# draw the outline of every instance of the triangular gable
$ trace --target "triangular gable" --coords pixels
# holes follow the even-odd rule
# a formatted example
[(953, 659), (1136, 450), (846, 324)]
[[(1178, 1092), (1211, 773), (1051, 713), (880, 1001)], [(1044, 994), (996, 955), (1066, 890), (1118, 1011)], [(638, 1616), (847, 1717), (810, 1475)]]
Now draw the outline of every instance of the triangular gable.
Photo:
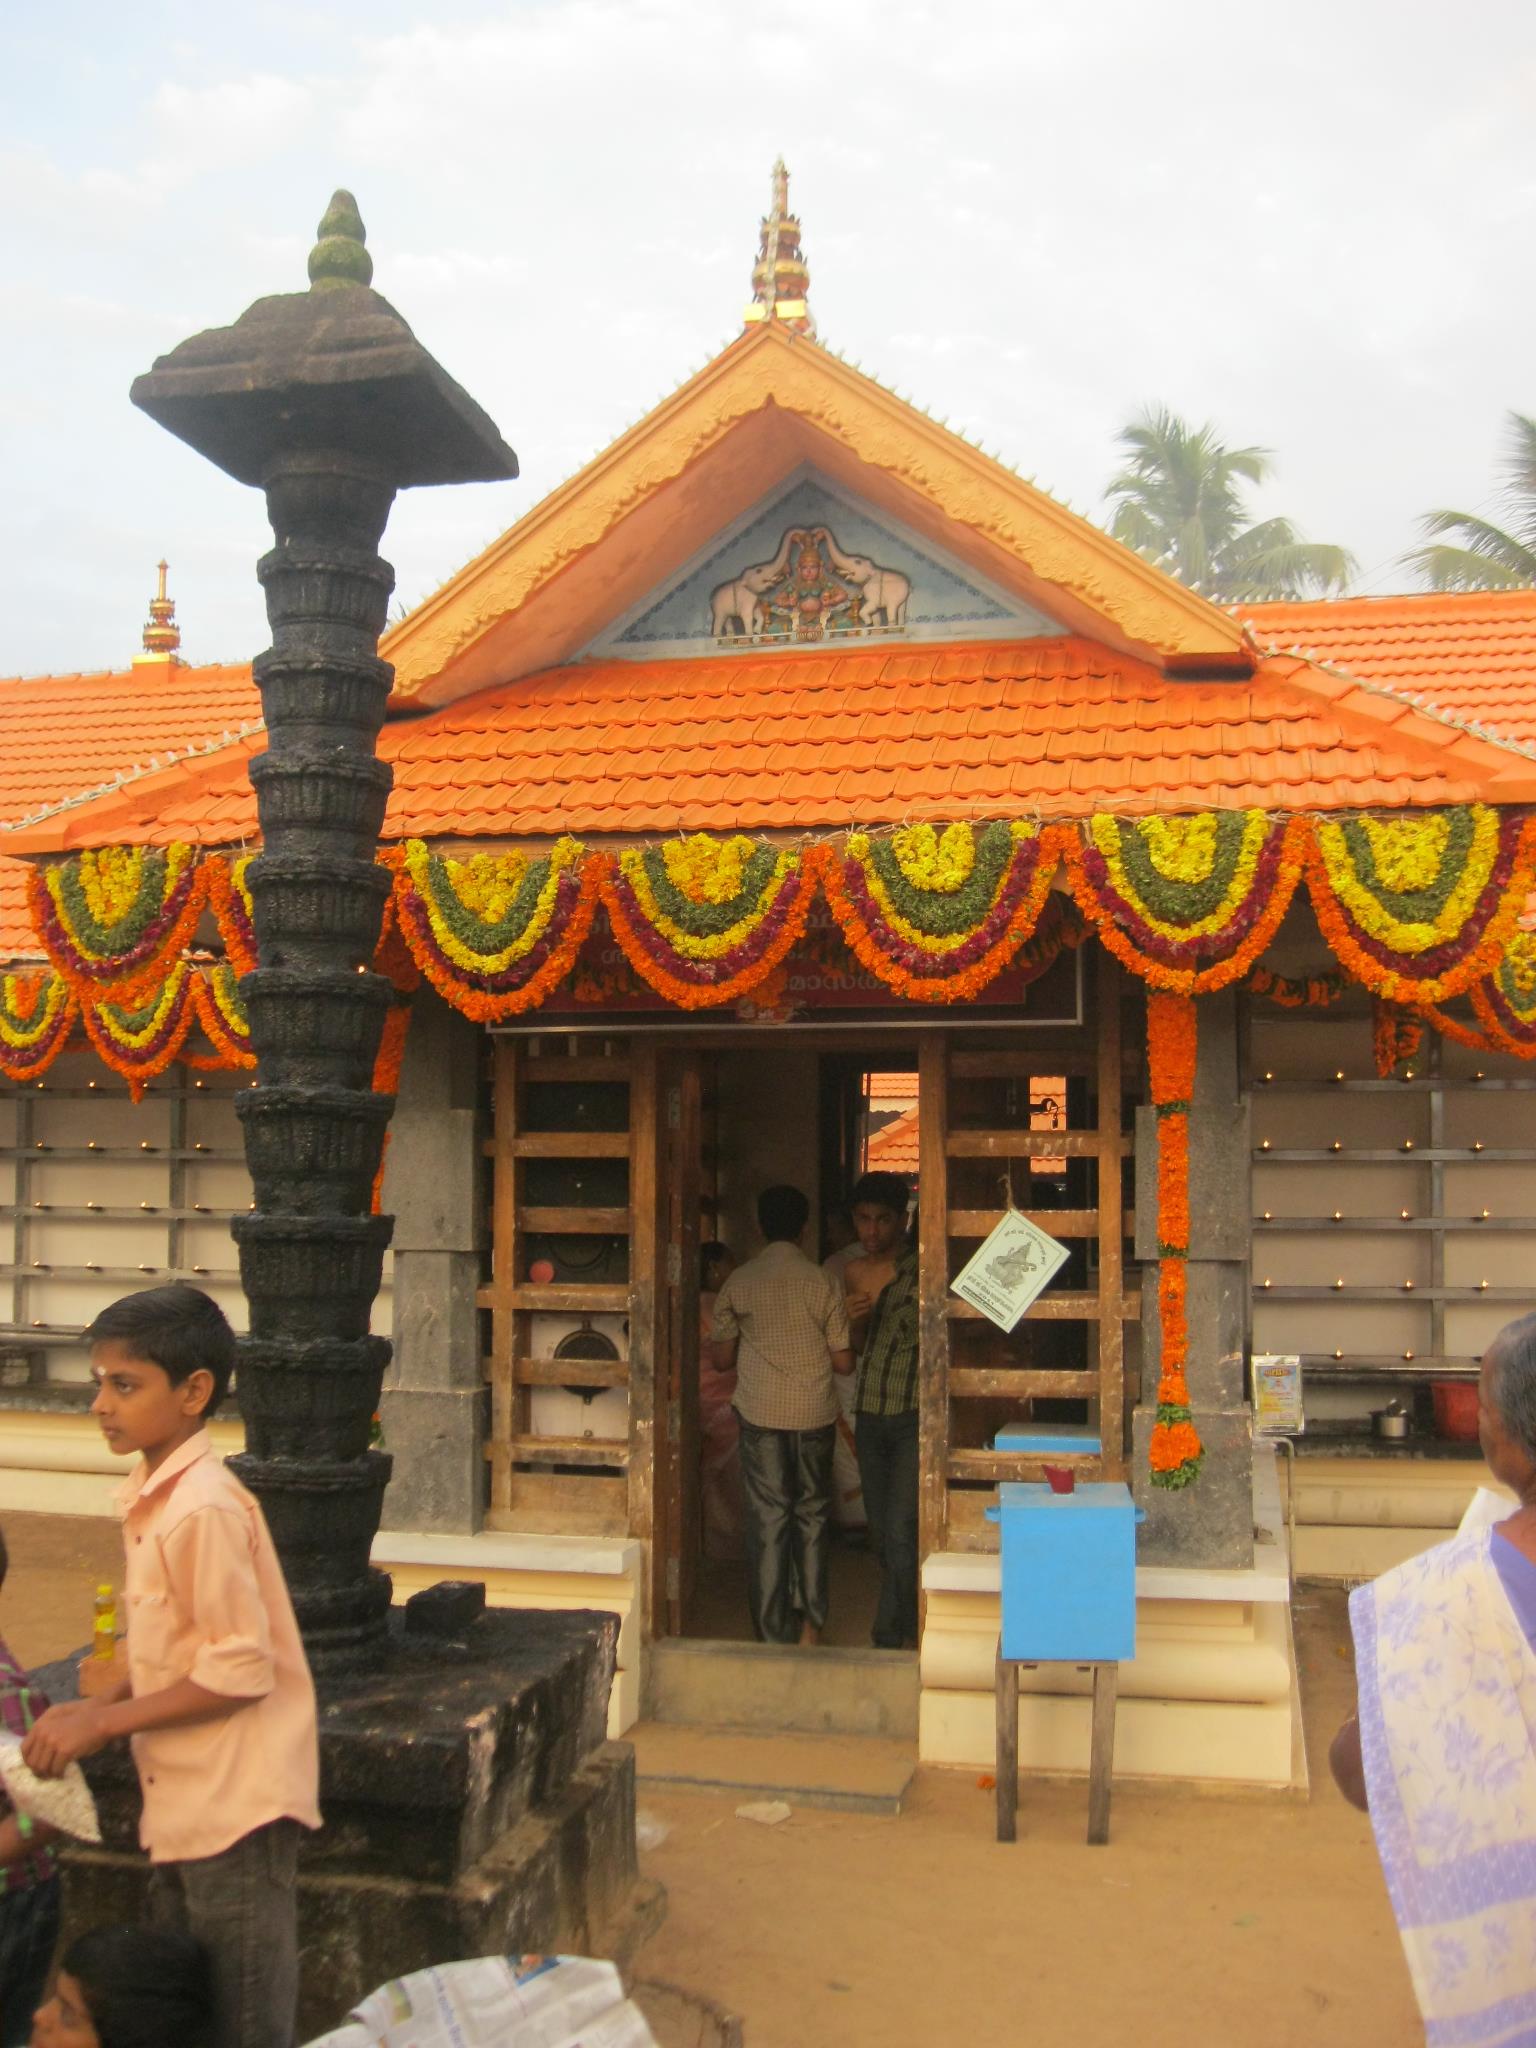
[(685, 566), (719, 534), (808, 464), (837, 488), (1071, 632), (1183, 675), (1238, 675), (1252, 669), (1252, 648), (1238, 622), (807, 337), (774, 322), (745, 334), (409, 615), (384, 641), (399, 696), (433, 704), (570, 661)]
[(587, 657), (649, 659), (807, 644), (844, 645), (902, 641), (1059, 638), (1061, 625), (954, 558), (807, 468), (730, 525), (659, 589), (651, 592), (583, 650)]

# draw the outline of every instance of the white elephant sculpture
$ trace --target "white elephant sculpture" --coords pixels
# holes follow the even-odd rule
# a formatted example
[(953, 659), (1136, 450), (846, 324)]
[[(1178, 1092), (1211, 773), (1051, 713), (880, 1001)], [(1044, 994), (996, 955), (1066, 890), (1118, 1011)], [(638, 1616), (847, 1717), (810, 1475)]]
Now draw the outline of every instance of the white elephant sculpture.
[(829, 559), (840, 576), (860, 591), (859, 624), (872, 627), (881, 613), (888, 629), (905, 625), (907, 605), (911, 594), (911, 580), (899, 571), (880, 567), (869, 558), (843, 553), (828, 530), (821, 529)]
[(716, 638), (729, 637), (733, 620), (738, 621), (742, 635), (752, 638), (762, 630), (763, 620), (760, 598), (782, 577), (787, 566), (792, 545), (803, 536), (793, 529), (786, 532), (772, 561), (747, 568), (733, 579), (717, 586), (711, 592), (711, 631)]

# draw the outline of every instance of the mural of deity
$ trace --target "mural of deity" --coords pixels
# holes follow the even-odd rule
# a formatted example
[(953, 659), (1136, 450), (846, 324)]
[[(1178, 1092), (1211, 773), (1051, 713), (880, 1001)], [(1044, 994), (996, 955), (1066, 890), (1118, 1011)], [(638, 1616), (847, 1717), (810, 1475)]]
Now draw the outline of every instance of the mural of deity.
[(912, 583), (903, 573), (879, 565), (867, 557), (843, 552), (828, 526), (788, 528), (772, 560), (750, 565), (713, 589), (710, 596), (711, 630), (716, 638), (819, 640), (834, 634), (904, 627)]

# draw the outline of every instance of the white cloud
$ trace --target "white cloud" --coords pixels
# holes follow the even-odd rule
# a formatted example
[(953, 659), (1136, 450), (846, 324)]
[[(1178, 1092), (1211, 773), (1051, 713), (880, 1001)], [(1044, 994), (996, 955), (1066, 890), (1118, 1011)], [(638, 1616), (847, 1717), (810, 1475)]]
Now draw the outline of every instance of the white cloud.
[[(781, 0), (770, 14), (744, 0), (445, 0), (426, 21), (411, 0), (321, 0), (266, 9), (258, 65), (243, 17), (186, 13), (153, 53), (126, 16), (94, 35), (87, 64), (71, 63), (71, 21), (32, 25), (25, 69), (33, 91), (0, 158), (14, 201), (2, 351), (9, 454), (30, 481), (27, 504), (0, 508), (0, 548), (35, 588), (64, 567), (77, 599), (12, 615), (0, 670), (116, 659), (138, 632), (119, 590), (185, 530), (182, 612), (192, 652), (262, 644), (255, 584), (213, 556), (219, 534), (260, 548), (260, 500), (212, 474), (130, 411), (125, 386), (153, 354), (270, 291), (302, 286), (304, 253), (333, 186), (357, 190), (382, 289), (501, 425), (524, 461), (523, 481), (492, 492), (418, 493), (398, 505), (386, 545), (412, 595), (430, 587), (651, 404), (736, 330), (775, 154), (789, 158), (823, 335), (1079, 504), (1098, 504), (1120, 420), (1158, 399), (1276, 451), (1279, 477), (1265, 504), (1376, 563), (1408, 545), (1419, 508), (1487, 493), (1504, 409), (1535, 406), (1529, 347), (1536, 283), (1527, 260), (1536, 190), (1527, 113), (1536, 89), (1536, 17), (1514, 0), (1486, 0), (1475, 35), (1449, 36), (1437, 0), (1296, 0), (1282, 24), (1203, 0), (1152, 10), (1125, 0), (1019, 8), (1015, 1)], [(80, 493), (136, 508), (130, 530), (79, 519)]]

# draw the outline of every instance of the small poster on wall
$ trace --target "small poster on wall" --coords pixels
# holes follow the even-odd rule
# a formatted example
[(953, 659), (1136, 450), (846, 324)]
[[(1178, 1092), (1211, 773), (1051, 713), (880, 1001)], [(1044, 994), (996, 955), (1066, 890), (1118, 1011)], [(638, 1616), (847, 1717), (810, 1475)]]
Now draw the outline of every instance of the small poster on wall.
[(1003, 1330), (1011, 1332), (1067, 1259), (1068, 1249), (1013, 1208), (1008, 1210), (952, 1284), (952, 1290)]
[(1252, 1371), (1255, 1432), (1269, 1435), (1296, 1435), (1304, 1432), (1305, 1422), (1302, 1394), (1301, 1358), (1294, 1354), (1256, 1354), (1252, 1358)]

